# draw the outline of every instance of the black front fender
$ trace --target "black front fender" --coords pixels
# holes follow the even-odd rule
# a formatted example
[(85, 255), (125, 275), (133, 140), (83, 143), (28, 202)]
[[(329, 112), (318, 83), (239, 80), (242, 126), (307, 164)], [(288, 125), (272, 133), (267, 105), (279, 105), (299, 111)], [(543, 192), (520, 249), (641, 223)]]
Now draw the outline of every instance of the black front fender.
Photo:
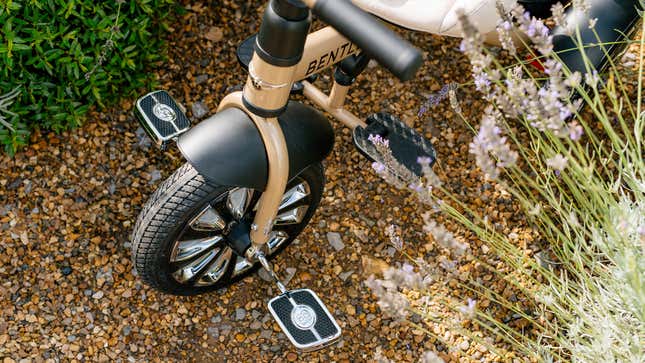
[[(242, 110), (235, 108), (228, 108), (208, 118), (180, 136), (177, 143), (182, 154), (193, 167), (208, 180), (220, 185), (246, 187), (264, 191), (267, 182), (268, 174), (268, 164), (266, 152), (258, 130), (249, 116)], [(327, 119), (318, 111), (301, 103), (290, 101), (286, 110), (278, 119), (287, 144), (291, 179), (311, 164), (321, 161), (332, 151), (334, 140), (333, 129)]]

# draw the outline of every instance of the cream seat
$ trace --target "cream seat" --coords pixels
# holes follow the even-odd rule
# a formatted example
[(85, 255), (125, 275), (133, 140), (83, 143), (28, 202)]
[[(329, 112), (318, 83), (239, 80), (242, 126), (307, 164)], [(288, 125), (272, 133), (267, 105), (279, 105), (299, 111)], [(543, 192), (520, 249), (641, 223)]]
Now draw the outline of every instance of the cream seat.
[[(461, 30), (457, 20), (457, 9), (463, 9), (482, 33), (487, 34), (494, 30), (499, 18), (496, 12), (495, 0), (351, 0), (359, 7), (383, 19), (409, 29), (443, 35), (461, 37)], [(504, 0), (504, 5), (508, 6), (512, 1)]]

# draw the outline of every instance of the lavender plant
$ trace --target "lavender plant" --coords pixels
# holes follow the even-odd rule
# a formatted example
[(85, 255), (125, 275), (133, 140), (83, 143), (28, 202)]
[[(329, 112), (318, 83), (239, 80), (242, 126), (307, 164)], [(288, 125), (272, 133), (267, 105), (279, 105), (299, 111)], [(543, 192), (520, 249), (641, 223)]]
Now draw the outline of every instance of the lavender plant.
[[(518, 5), (504, 12), (498, 30), (502, 45), (515, 60), (516, 66), (504, 67), (489, 53), (476, 29), (465, 15), (460, 16), (464, 37), (461, 49), (470, 59), (475, 87), (489, 104), (478, 128), (457, 108), (457, 112), (476, 132), (469, 150), (484, 178), (496, 191), (512, 198), (530, 224), (525, 230), (535, 236), (530, 246), (517, 245), (517, 232), (502, 234), (491, 220), (440, 183), (440, 178), (426, 165), (424, 178), (408, 187), (433, 209), (424, 215), (425, 229), (444, 253), (432, 262), (408, 255), (395, 229), (388, 231), (389, 239), (415, 264), (387, 270), (382, 278), (371, 277), (367, 283), (377, 297), (383, 312), (404, 320), (412, 313), (423, 315), (423, 324), (411, 323), (434, 339), (446, 342), (449, 334), (458, 334), (484, 348), (499, 359), (509, 359), (508, 349), (531, 361), (620, 362), (643, 362), (645, 358), (645, 206), (644, 155), (645, 115), (642, 104), (643, 59), (645, 32), (641, 32), (639, 55), (628, 53), (622, 57), (623, 66), (637, 67), (634, 93), (626, 85), (628, 73), (612, 62), (604, 75), (588, 63), (586, 75), (569, 71), (554, 52), (548, 29), (542, 21), (532, 17)], [(497, 256), (496, 264), (476, 256), (459, 236), (439, 223), (439, 219), (450, 221), (477, 237), (485, 248)], [(473, 261), (513, 289), (514, 294), (501, 292), (485, 281), (469, 279), (459, 268), (461, 261)], [(521, 49), (536, 49), (545, 70), (547, 82), (537, 79), (518, 54)], [(400, 188), (401, 164), (375, 165), (375, 171)], [(438, 293), (447, 286), (458, 286), (471, 293), (471, 297), (461, 299)], [(556, 23), (563, 25), (562, 8), (558, 4), (553, 8)], [(499, 318), (499, 310), (509, 311), (520, 324)], [(578, 29), (570, 28), (569, 32), (583, 52)], [(376, 139), (378, 150), (387, 153), (387, 143)], [(575, 1), (573, 5), (583, 11), (588, 6), (582, 1)], [(517, 44), (513, 39), (528, 39), (530, 43)], [(437, 100), (433, 99), (422, 107), (423, 112)], [(512, 38), (514, 31), (525, 37)], [(467, 328), (477, 324), (479, 331)]]

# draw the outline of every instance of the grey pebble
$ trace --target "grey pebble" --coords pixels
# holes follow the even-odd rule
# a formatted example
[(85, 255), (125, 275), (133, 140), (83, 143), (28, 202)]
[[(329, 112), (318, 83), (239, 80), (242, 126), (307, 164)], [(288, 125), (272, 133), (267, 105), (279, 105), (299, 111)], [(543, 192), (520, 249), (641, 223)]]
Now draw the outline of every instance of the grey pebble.
[(219, 329), (215, 327), (209, 327), (207, 330), (208, 334), (213, 337), (216, 338), (220, 337), (219, 336)]
[(155, 169), (150, 172), (151, 178), (150, 182), (148, 183), (153, 183), (161, 179), (161, 173), (159, 170)]
[(258, 330), (262, 327), (262, 323), (260, 321), (256, 320), (252, 323), (251, 322), (250, 328), (254, 330)]
[(209, 76), (207, 74), (204, 74), (200, 75), (195, 78), (195, 82), (197, 85), (201, 84), (205, 82), (209, 79)]
[(260, 268), (258, 271), (258, 276), (263, 280), (267, 282), (271, 282), (273, 281), (271, 277), (267, 271), (263, 268)]
[(342, 250), (345, 246), (343, 242), (342, 241), (341, 236), (339, 233), (335, 232), (328, 232), (327, 234), (327, 238), (331, 246), (337, 251), (338, 251)]
[(345, 272), (339, 274), (339, 276), (342, 281), (345, 281), (355, 272), (352, 270)]
[(205, 103), (199, 101), (194, 103), (191, 107), (192, 114), (194, 118), (199, 119), (200, 119), (209, 113), (209, 110)]
[(246, 310), (245, 310), (242, 308), (237, 308), (235, 311), (235, 319), (239, 321), (239, 320), (243, 320), (246, 316)]
[(295, 269), (297, 268), (290, 267), (285, 269), (287, 274), (284, 278), (283, 280), (283, 284), (287, 285), (295, 275), (297, 270)]
[(260, 334), (260, 338), (262, 338), (267, 339), (267, 340), (271, 338), (273, 333), (271, 330), (263, 330)]

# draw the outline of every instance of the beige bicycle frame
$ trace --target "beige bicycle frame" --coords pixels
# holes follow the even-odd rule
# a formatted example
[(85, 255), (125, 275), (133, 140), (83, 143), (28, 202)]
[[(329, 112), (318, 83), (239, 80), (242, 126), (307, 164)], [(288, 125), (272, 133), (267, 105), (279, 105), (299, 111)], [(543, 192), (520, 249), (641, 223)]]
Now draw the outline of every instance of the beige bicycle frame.
[[(269, 110), (280, 109), (287, 104), (293, 83), (306, 78), (328, 68), (346, 58), (359, 52), (357, 47), (331, 27), (327, 27), (308, 35), (302, 59), (297, 65), (289, 67), (280, 67), (269, 64), (254, 54), (249, 65), (249, 76), (242, 92), (237, 92), (227, 95), (220, 103), (218, 111), (231, 107), (235, 107), (244, 110), (254, 122), (260, 134), (266, 148), (268, 163), (268, 178), (265, 190), (262, 194), (251, 230), (250, 235), (253, 246), (248, 251), (259, 251), (268, 241), (289, 176), (289, 163), (287, 146), (277, 118), (263, 118), (252, 113), (243, 104), (243, 98), (256, 107)], [(320, 108), (326, 111), (352, 129), (358, 126), (365, 126), (364, 122), (343, 108), (349, 87), (340, 85), (334, 81), (329, 97), (310, 82), (302, 81), (304, 88), (304, 95)]]

